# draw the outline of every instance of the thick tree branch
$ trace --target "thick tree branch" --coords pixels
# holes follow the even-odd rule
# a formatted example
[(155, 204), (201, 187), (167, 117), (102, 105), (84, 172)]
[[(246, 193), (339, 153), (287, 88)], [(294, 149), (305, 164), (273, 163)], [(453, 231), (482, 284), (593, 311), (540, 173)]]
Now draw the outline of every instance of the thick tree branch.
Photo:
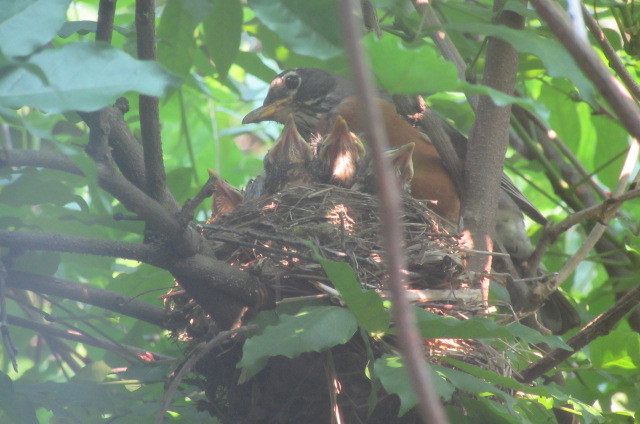
[[(469, 236), (475, 250), (492, 250), (491, 236), (496, 223), (497, 207), (499, 200), (503, 165), (509, 138), (510, 106), (497, 107), (488, 96), (481, 96), (476, 113), (476, 120), (471, 132), (467, 160), (465, 164), (465, 176), (461, 212), (461, 227)], [(483, 84), (511, 95), (514, 91), (519, 59), (518, 53), (509, 43), (496, 38), (490, 38), (487, 47), (487, 56)], [(468, 268), (479, 275), (489, 275), (491, 267), (491, 255), (471, 255)], [(496, 23), (516, 28), (523, 28), (525, 18), (511, 11), (501, 11), (498, 16)], [(489, 281), (483, 277), (482, 286), (486, 299)], [(500, 10), (499, 0), (493, 9)]]
[[(124, 99), (119, 99), (115, 106), (102, 109), (106, 115), (109, 126), (109, 145), (111, 148), (112, 156), (118, 168), (126, 178), (138, 188), (144, 191), (146, 188), (146, 181), (143, 152), (140, 143), (136, 139), (128, 126), (124, 120), (123, 115), (128, 109), (128, 105)], [(96, 113), (78, 113), (91, 129), (99, 124)], [(169, 191), (165, 189), (164, 199), (170, 206), (169, 210), (178, 210), (179, 206)]]
[(37, 293), (55, 296), (73, 300), (100, 307), (117, 313), (135, 318), (166, 329), (174, 329), (184, 324), (184, 317), (169, 313), (164, 308), (152, 305), (146, 302), (117, 293), (84, 284), (74, 283), (66, 280), (18, 271), (9, 271), (9, 277), (7, 281), (8, 287), (32, 291)]
[(407, 364), (412, 383), (420, 401), (418, 407), (423, 418), (427, 423), (438, 424), (449, 423), (435, 389), (425, 361), (420, 335), (416, 325), (415, 317), (410, 308), (404, 285), (406, 281), (403, 272), (406, 268), (406, 259), (404, 253), (400, 220), (401, 212), (401, 199), (389, 165), (384, 159), (384, 151), (389, 148), (380, 109), (375, 99), (375, 91), (372, 74), (367, 62), (361, 40), (361, 21), (354, 12), (359, 9), (356, 0), (342, 0), (340, 4), (340, 13), (346, 47), (355, 79), (360, 104), (364, 106), (365, 130), (372, 150), (377, 182), (381, 204), (381, 217), (385, 250), (385, 260), (387, 264), (393, 303), (393, 314), (398, 330), (398, 336)]
[[(165, 194), (166, 176), (163, 160), (163, 154), (160, 130), (159, 113), (159, 98), (143, 95), (139, 95), (139, 106), (141, 133), (144, 156), (144, 166), (147, 183), (145, 191), (153, 199), (166, 206), (168, 205), (164, 199)], [(156, 61), (155, 20), (155, 0), (136, 0), (136, 6), (135, 21), (137, 33), (137, 43), (138, 59)]]
[(98, 19), (96, 33), (96, 40), (108, 43), (111, 43), (115, 13), (116, 4), (116, 0), (99, 0)]
[(640, 140), (640, 110), (629, 94), (610, 72), (589, 43), (585, 40), (578, 37), (573, 30), (566, 14), (558, 4), (551, 0), (532, 0), (531, 2), (538, 13), (554, 33), (558, 39), (565, 47), (585, 74), (595, 85), (601, 94), (615, 111), (623, 125), (635, 139)]
[(28, 250), (62, 251), (72, 253), (119, 257), (141, 261), (169, 271), (196, 301), (223, 326), (230, 326), (242, 315), (242, 311), (248, 307), (259, 309), (273, 307), (274, 301), (272, 294), (263, 284), (247, 273), (203, 254), (197, 254), (187, 257), (176, 255), (172, 249), (162, 248), (149, 244), (140, 244), (111, 241), (46, 233), (30, 233), (15, 231), (0, 230), (0, 246)]
[(41, 233), (17, 231), (0, 230), (0, 245), (14, 249), (51, 251), (114, 257), (129, 259), (149, 263), (157, 262), (160, 249), (152, 245), (123, 242), (76, 236), (69, 236), (53, 233)]
[(8, 149), (0, 148), (0, 167), (14, 167), (31, 166), (57, 170), (81, 176), (84, 175), (81, 169), (65, 155), (54, 151), (15, 149)]

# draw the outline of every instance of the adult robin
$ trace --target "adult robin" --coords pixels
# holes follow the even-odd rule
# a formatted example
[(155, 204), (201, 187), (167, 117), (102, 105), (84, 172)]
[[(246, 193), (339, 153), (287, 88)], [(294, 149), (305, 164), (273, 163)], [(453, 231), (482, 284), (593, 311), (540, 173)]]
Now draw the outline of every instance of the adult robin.
[[(243, 120), (244, 124), (271, 121), (284, 123), (291, 114), (302, 137), (309, 141), (321, 138), (330, 132), (335, 120), (339, 117), (345, 120), (350, 130), (358, 135), (364, 131), (364, 119), (356, 97), (356, 88), (351, 80), (315, 68), (296, 68), (283, 71), (272, 81), (266, 98), (262, 106), (249, 113)], [(378, 98), (390, 146), (396, 148), (412, 142), (416, 144), (412, 153), (414, 174), (411, 184), (411, 194), (417, 198), (427, 199), (434, 202), (432, 209), (440, 215), (457, 224), (460, 211), (460, 194), (455, 183), (433, 144), (426, 135), (414, 127), (398, 114), (394, 106), (382, 92)], [(502, 185), (505, 193), (501, 195), (495, 237), (516, 260), (529, 256), (533, 249), (524, 229), (522, 209), (536, 221), (544, 224), (546, 220), (505, 176)], [(543, 325), (554, 328), (553, 332), (563, 332), (579, 324), (580, 318), (574, 308), (559, 292), (555, 292), (544, 305), (554, 310), (550, 319), (563, 321), (546, 324), (544, 315), (540, 317)], [(458, 140), (465, 138), (461, 134)]]

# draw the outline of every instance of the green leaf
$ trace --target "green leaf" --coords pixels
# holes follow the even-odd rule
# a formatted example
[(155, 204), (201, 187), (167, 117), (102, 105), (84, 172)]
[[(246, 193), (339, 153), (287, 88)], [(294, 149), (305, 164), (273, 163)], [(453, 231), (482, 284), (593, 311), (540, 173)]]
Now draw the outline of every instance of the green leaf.
[(323, 258), (316, 253), (316, 259), (321, 265), (334, 286), (340, 293), (343, 300), (355, 316), (359, 325), (367, 330), (371, 332), (384, 332), (389, 329), (390, 319), (388, 311), (384, 308), (382, 299), (374, 290), (363, 290), (352, 267), (347, 263), (328, 260)]
[(523, 421), (521, 416), (516, 416), (508, 411), (504, 406), (485, 398), (481, 398), (465, 396), (461, 396), (460, 399), (467, 413), (468, 422), (473, 423), (509, 424), (524, 424), (529, 422), (527, 421)]
[(324, 60), (335, 56), (343, 51), (341, 34), (335, 0), (317, 0), (311, 1), (289, 0), (249, 0), (249, 5), (260, 20), (270, 29), (278, 34), (284, 43), (295, 52), (304, 55), (316, 57)]
[(544, 63), (550, 76), (563, 77), (572, 81), (578, 88), (585, 99), (592, 103), (595, 99), (594, 87), (584, 75), (571, 56), (558, 41), (542, 37), (530, 30), (516, 30), (504, 26), (479, 23), (467, 23), (463, 24), (447, 24), (443, 26), (448, 30), (455, 30), (467, 33), (480, 34), (499, 38), (509, 43), (517, 50), (538, 56)]
[[(417, 398), (414, 390), (411, 384), (410, 379), (402, 358), (398, 356), (384, 355), (375, 361), (374, 366), (375, 375), (381, 380), (383, 386), (388, 393), (400, 396), (401, 404), (399, 414), (403, 415), (417, 404)], [(455, 391), (455, 387), (449, 383), (431, 369), (429, 369), (437, 394), (446, 401), (450, 400)]]
[(553, 348), (562, 348), (568, 350), (572, 350), (562, 339), (556, 336), (545, 336), (536, 331), (521, 324), (515, 323), (504, 326), (500, 326), (490, 319), (482, 318), (474, 318), (467, 320), (461, 320), (451, 317), (443, 317), (414, 306), (414, 309), (422, 336), (426, 338), (465, 338), (480, 339), (503, 338), (510, 339), (519, 338), (528, 343), (546, 343)]
[(14, 383), (8, 375), (1, 371), (0, 372), (0, 408), (6, 415), (12, 424), (38, 424), (38, 419), (37, 419), (34, 407), (28, 402), (24, 396), (16, 394)]
[(112, 368), (107, 364), (103, 361), (98, 361), (88, 364), (80, 370), (72, 377), (71, 381), (78, 382), (84, 381), (85, 382), (90, 382), (99, 383), (103, 382), (108, 375), (112, 372)]
[(466, 93), (470, 93), (490, 96), (492, 100), (497, 106), (505, 106), (511, 104), (516, 104), (534, 113), (545, 121), (547, 121), (550, 115), (549, 111), (543, 104), (528, 97), (518, 97), (509, 95), (487, 86), (479, 84), (472, 84), (464, 82), (460, 82), (458, 89)]
[(640, 336), (634, 332), (619, 329), (611, 333), (595, 340), (589, 344), (590, 359), (594, 367), (598, 369), (605, 369), (609, 372), (624, 375), (637, 374), (637, 369), (640, 364)]
[(70, 203), (75, 203), (81, 210), (87, 210), (88, 206), (83, 198), (77, 195), (72, 188), (56, 179), (47, 178), (49, 172), (41, 172), (34, 169), (26, 169), (24, 173), (11, 184), (4, 187), (0, 192), (0, 202), (11, 206), (30, 205), (41, 205), (47, 203), (51, 203), (59, 206), (63, 206)]
[(66, 13), (69, 6), (70, 0), (0, 0), (0, 48), (6, 57), (26, 56), (32, 53), (39, 47), (52, 40), (58, 30), (63, 24), (66, 19)]
[(33, 56), (28, 63), (41, 68), (50, 84), (45, 83), (35, 75), (22, 68), (12, 70), (0, 80), (0, 105), (16, 108), (30, 106), (54, 113), (70, 110), (93, 111), (112, 103), (116, 98), (129, 91), (133, 91), (152, 96), (160, 96), (169, 88), (177, 85), (178, 79), (153, 62), (137, 60), (123, 52), (103, 43), (70, 43), (59, 49), (44, 51)]
[(241, 0), (214, 0), (214, 5), (213, 10), (203, 22), (203, 26), (205, 35), (204, 40), (207, 48), (213, 59), (220, 78), (225, 78), (238, 53), (241, 39), (243, 17), (242, 4)]
[(158, 57), (158, 62), (177, 74), (183, 76), (188, 74), (192, 64), (195, 48), (195, 44), (193, 35), (196, 24), (192, 18), (192, 14), (187, 10), (185, 1), (169, 1), (163, 11), (158, 29), (158, 41), (157, 45)]
[(349, 341), (357, 329), (356, 319), (348, 309), (333, 306), (307, 306), (294, 315), (281, 315), (277, 324), (266, 327), (262, 333), (247, 339), (243, 347), (243, 355), (237, 367), (250, 367), (273, 356), (281, 355), (290, 358), (294, 358), (305, 352), (316, 351), (322, 351), (337, 345)]
[(379, 41), (372, 32), (363, 39), (368, 52), (373, 69), (380, 86), (392, 94), (412, 94), (429, 92), (450, 91), (455, 90), (458, 86), (458, 78), (455, 65), (443, 59), (433, 46), (423, 45), (416, 47), (411, 47), (397, 37), (388, 34)]
[(59, 252), (37, 251), (29, 251), (16, 259), (15, 263), (11, 268), (17, 271), (23, 271), (48, 276), (53, 276), (57, 271), (61, 263), (61, 256)]

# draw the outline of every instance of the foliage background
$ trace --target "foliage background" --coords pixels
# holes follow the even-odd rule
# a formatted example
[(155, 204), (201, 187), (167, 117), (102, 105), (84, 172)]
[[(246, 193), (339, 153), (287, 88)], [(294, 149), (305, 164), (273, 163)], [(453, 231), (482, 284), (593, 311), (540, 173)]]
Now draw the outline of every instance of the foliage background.
[[(98, 187), (91, 160), (83, 153), (89, 131), (73, 110), (92, 110), (108, 104), (124, 92), (132, 108), (125, 119), (139, 137), (138, 92), (160, 96), (161, 128), (168, 187), (180, 204), (195, 195), (206, 179), (209, 167), (238, 188), (262, 171), (262, 156), (278, 132), (277, 124), (241, 125), (241, 117), (263, 101), (269, 82), (280, 70), (299, 66), (322, 68), (348, 76), (334, 0), (207, 0), (157, 1), (158, 69), (141, 68), (126, 61), (135, 54), (134, 0), (117, 1), (113, 47), (120, 54), (107, 67), (100, 56), (77, 47), (94, 40), (98, 1), (60, 0), (0, 1), (0, 6), (0, 120), (2, 124), (0, 162), (0, 228), (6, 230), (44, 232), (132, 242), (141, 242), (143, 225), (136, 221), (113, 221), (114, 213), (128, 213), (122, 205)], [(535, 111), (588, 172), (589, 176), (605, 195), (614, 187), (629, 144), (629, 135), (533, 10), (511, 0), (504, 6), (527, 16), (526, 29), (519, 34), (491, 24), (491, 3), (450, 0), (435, 3), (447, 31), (468, 65), (467, 79), (481, 81), (486, 34), (507, 39), (522, 53), (517, 85), (525, 106)], [(176, 365), (170, 361), (151, 363), (115, 355), (113, 351), (69, 340), (64, 349), (29, 328), (9, 327), (16, 348), (18, 371), (14, 372), (4, 345), (0, 378), (0, 418), (21, 422), (145, 422), (157, 411), (167, 373)], [(556, 397), (578, 405), (581, 422), (633, 422), (640, 406), (639, 389), (640, 338), (624, 321), (609, 334), (595, 341), (560, 367), (570, 372), (566, 385), (538, 395), (514, 396), (516, 406), (491, 403), (492, 422), (539, 422)], [(455, 67), (443, 59), (410, 1), (374, 0), (384, 37), (379, 42), (372, 32), (365, 41), (379, 84), (393, 93), (424, 93), (430, 105), (466, 134), (475, 120), (462, 92), (487, 92), (460, 82)], [(159, 306), (159, 296), (174, 284), (170, 273), (130, 260), (38, 250), (17, 251), (3, 242), (4, 267), (95, 286)], [(6, 312), (38, 322), (54, 319), (56, 325), (177, 359), (183, 355), (181, 346), (168, 340), (165, 331), (152, 324), (69, 299), (44, 297), (13, 289), (6, 296)], [(640, 208), (639, 200), (631, 200), (611, 224), (612, 236), (628, 259), (625, 278), (612, 279), (602, 266), (609, 259), (593, 253), (561, 288), (575, 300), (585, 323), (613, 305), (617, 291), (637, 286)], [(550, 220), (560, 221), (576, 208), (567, 200), (577, 188), (562, 185), (558, 163), (530, 160), (510, 149), (506, 169), (529, 198)], [(609, 41), (637, 83), (639, 68), (640, 11), (633, 2), (610, 2), (595, 8), (590, 4)], [(19, 148), (66, 154), (88, 177), (37, 167), (17, 167), (3, 162), (5, 152)], [(195, 386), (186, 385), (169, 410), (175, 422), (211, 422), (196, 406), (201, 396)], [(576, 226), (555, 243), (543, 259), (548, 270), (557, 270), (582, 243), (586, 230)], [(25, 88), (11, 82), (15, 71), (31, 76), (31, 85)], [(43, 53), (65, 51), (69, 55), (49, 63)], [(206, 203), (197, 214), (199, 221), (207, 217)], [(535, 238), (542, 229), (531, 225), (531, 235)], [(114, 369), (127, 366), (127, 372), (113, 374)], [(514, 129), (523, 139), (526, 131)]]

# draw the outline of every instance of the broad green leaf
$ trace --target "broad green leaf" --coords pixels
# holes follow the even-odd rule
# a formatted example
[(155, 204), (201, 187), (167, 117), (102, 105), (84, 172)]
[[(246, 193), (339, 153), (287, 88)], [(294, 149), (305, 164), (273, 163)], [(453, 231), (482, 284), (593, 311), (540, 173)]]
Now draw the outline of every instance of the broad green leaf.
[(178, 81), (176, 77), (170, 74), (156, 63), (137, 60), (123, 52), (103, 43), (82, 43), (78, 42), (65, 45), (59, 49), (43, 51), (33, 56), (28, 63), (41, 68), (50, 84), (45, 83), (35, 75), (22, 68), (12, 70), (0, 80), (0, 105), (15, 108), (30, 106), (54, 113), (70, 110), (93, 111), (112, 103), (116, 98), (129, 91), (133, 91), (152, 96), (160, 96), (169, 88), (177, 85)]
[(63, 206), (70, 203), (75, 203), (81, 210), (87, 210), (88, 206), (83, 198), (77, 195), (71, 187), (56, 179), (47, 178), (50, 173), (40, 172), (33, 169), (27, 169), (24, 173), (11, 184), (3, 187), (0, 193), (0, 202), (11, 206), (28, 205), (39, 205), (47, 203), (51, 203), (59, 206)]
[(23, 396), (16, 394), (15, 389), (15, 384), (8, 375), (1, 371), (0, 372), (0, 409), (9, 419), (11, 424), (38, 424), (38, 420), (36, 416), (35, 409)]
[(82, 381), (87, 382), (100, 383), (104, 381), (108, 374), (112, 372), (112, 368), (103, 361), (98, 361), (88, 364), (76, 373), (71, 380), (75, 382), (80, 382)]
[(66, 13), (69, 6), (70, 0), (0, 0), (0, 48), (5, 56), (10, 57), (26, 56), (32, 53), (39, 47), (50, 41), (63, 24), (66, 18)]
[(243, 14), (242, 11), (242, 2), (239, 0), (214, 0), (214, 6), (212, 11), (209, 15), (203, 22), (205, 44), (215, 63), (220, 79), (225, 78), (238, 53), (241, 39)]
[(237, 367), (250, 367), (273, 356), (281, 355), (290, 358), (294, 358), (305, 352), (316, 351), (322, 351), (350, 340), (357, 328), (356, 319), (348, 309), (334, 306), (307, 306), (294, 315), (280, 315), (278, 323), (272, 326), (267, 326), (262, 333), (247, 339), (243, 347), (243, 355)]
[(393, 94), (412, 94), (429, 92), (450, 91), (457, 89), (458, 85), (457, 71), (453, 64), (443, 59), (433, 46), (427, 45), (422, 45), (418, 47), (411, 47), (398, 38), (388, 34), (378, 40), (373, 33), (365, 37), (364, 42), (368, 52), (373, 70), (381, 87)]
[[(375, 375), (381, 380), (383, 386), (388, 393), (399, 395), (401, 403), (399, 414), (403, 415), (417, 404), (417, 398), (402, 358), (398, 356), (384, 355), (375, 361), (374, 366)], [(430, 371), (437, 394), (446, 401), (450, 400), (456, 388), (431, 369)]]
[(283, 43), (299, 54), (326, 59), (336, 56), (343, 51), (341, 34), (335, 0), (315, 0), (310, 2), (297, 0), (249, 0), (249, 5), (260, 20), (270, 29), (279, 35)]
[(562, 348), (568, 350), (572, 350), (562, 339), (556, 336), (545, 336), (536, 331), (521, 324), (515, 323), (503, 326), (497, 324), (492, 320), (484, 318), (474, 318), (467, 320), (461, 320), (451, 317), (443, 317), (417, 307), (414, 308), (422, 336), (426, 338), (471, 338), (475, 339), (492, 338), (503, 338), (510, 339), (519, 338), (528, 343), (545, 343), (554, 348)]
[(521, 52), (525, 52), (536, 55), (542, 60), (547, 68), (549, 75), (556, 77), (563, 77), (572, 81), (580, 91), (583, 97), (589, 102), (593, 102), (595, 98), (593, 86), (585, 77), (571, 56), (558, 41), (542, 37), (530, 30), (516, 30), (504, 26), (479, 23), (467, 23), (463, 24), (447, 24), (443, 26), (447, 29), (496, 37), (508, 42), (516, 49)]
[(528, 97), (518, 97), (509, 95), (487, 86), (479, 84), (471, 84), (464, 82), (460, 82), (458, 89), (467, 93), (486, 95), (490, 97), (496, 106), (505, 106), (511, 104), (516, 104), (532, 112), (537, 115), (545, 121), (549, 118), (550, 114), (544, 105)]
[(188, 74), (192, 64), (195, 47), (194, 32), (197, 22), (194, 22), (192, 15), (186, 8), (186, 3), (181, 1), (169, 1), (163, 11), (158, 29), (158, 41), (157, 46), (158, 58), (158, 62), (177, 74), (183, 76)]
[(57, 271), (61, 263), (61, 255), (59, 252), (37, 251), (29, 251), (16, 259), (15, 263), (11, 268), (17, 271), (23, 271), (48, 276), (53, 276)]
[(360, 326), (371, 332), (384, 332), (389, 328), (390, 320), (388, 311), (384, 308), (382, 299), (374, 290), (363, 290), (353, 269), (348, 263), (327, 260), (316, 254), (316, 260), (318, 260), (334, 286), (340, 293), (343, 300), (355, 316)]
[(460, 396), (460, 400), (466, 411), (468, 419), (470, 423), (512, 424), (532, 424), (527, 421), (523, 421), (523, 417), (517, 416), (506, 409), (503, 405), (485, 398), (479, 397)]
[(263, 62), (258, 55), (246, 52), (239, 52), (235, 62), (239, 65), (247, 72), (257, 77), (266, 83), (270, 83), (275, 77), (277, 73)]
[(591, 361), (594, 367), (601, 369), (605, 369), (609, 372), (617, 374), (637, 374), (637, 369), (640, 364), (640, 336), (635, 332), (619, 329), (611, 333), (595, 340), (589, 344), (589, 352)]

